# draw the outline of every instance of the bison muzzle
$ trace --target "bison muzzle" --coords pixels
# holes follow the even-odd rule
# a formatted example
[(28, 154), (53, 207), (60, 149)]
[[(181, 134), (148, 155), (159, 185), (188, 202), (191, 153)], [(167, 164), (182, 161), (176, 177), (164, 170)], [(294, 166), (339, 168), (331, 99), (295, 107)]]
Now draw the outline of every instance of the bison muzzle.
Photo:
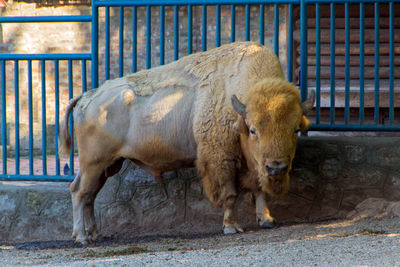
[(101, 87), (87, 92), (73, 99), (66, 109), (64, 122), (60, 130), (61, 150), (69, 154), (71, 143), (68, 126), (69, 113), (73, 110), (77, 143), (79, 154), (80, 170), (70, 187), (73, 207), (73, 236), (77, 242), (87, 243), (97, 238), (98, 234), (94, 216), (94, 199), (108, 177), (118, 172), (123, 160), (129, 159), (154, 176), (157, 181), (162, 182), (162, 173), (177, 168), (196, 166), (202, 178), (204, 190), (211, 202), (224, 209), (223, 229), (226, 234), (244, 231), (237, 223), (233, 210), (239, 189), (251, 190), (255, 197), (257, 221), (262, 228), (274, 226), (274, 220), (267, 207), (266, 195), (282, 196), (289, 190), (289, 177), (299, 132), (306, 131), (310, 124), (304, 115), (313, 107), (314, 95), (301, 104), (299, 92), (295, 85), (285, 81), (279, 60), (269, 48), (249, 42), (226, 44), (206, 52), (190, 55), (170, 64), (139, 72), (106, 82)]

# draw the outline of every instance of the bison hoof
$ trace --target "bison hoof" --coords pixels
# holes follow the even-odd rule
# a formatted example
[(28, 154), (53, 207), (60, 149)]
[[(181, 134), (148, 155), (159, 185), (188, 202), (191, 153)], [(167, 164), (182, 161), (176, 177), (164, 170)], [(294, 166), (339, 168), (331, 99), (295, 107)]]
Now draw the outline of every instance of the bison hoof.
[(268, 221), (260, 222), (259, 225), (262, 229), (263, 228), (267, 229), (277, 227), (278, 225), (275, 220), (271, 222)]
[(101, 238), (101, 233), (100, 235), (99, 231), (95, 230), (93, 232), (86, 234), (88, 235), (88, 239), (92, 242)]
[(91, 238), (93, 237), (81, 236), (82, 237), (77, 236), (73, 236), (74, 241), (76, 244), (80, 244), (84, 246), (88, 245), (94, 241), (95, 239)]
[(238, 224), (233, 224), (235, 225), (229, 224), (231, 225), (225, 225), (223, 226), (223, 230), (224, 234), (235, 234), (240, 232), (241, 233), (245, 232), (244, 231)]
[(76, 238), (75, 241), (75, 243), (80, 244), (84, 246), (85, 246), (91, 243), (91, 240), (90, 240), (86, 238)]

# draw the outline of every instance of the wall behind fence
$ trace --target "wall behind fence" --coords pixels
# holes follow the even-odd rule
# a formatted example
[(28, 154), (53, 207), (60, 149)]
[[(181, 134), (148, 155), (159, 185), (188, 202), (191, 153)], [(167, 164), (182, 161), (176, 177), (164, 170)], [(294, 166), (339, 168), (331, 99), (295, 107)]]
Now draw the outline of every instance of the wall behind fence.
[[(118, 30), (119, 8), (110, 8), (110, 40), (111, 46), (110, 53), (111, 59), (110, 78), (114, 78), (118, 77), (119, 36)], [(146, 7), (137, 8), (138, 25), (137, 32), (137, 70), (146, 69)], [(160, 65), (160, 7), (151, 7), (151, 67)], [(132, 61), (132, 7), (124, 7), (124, 73), (131, 73)], [(175, 36), (174, 27), (174, 6), (165, 6), (165, 64), (174, 61), (174, 40)], [(188, 9), (186, 5), (179, 7), (179, 58), (188, 55)], [(194, 6), (192, 11), (193, 17), (192, 23), (193, 31), (192, 53), (202, 51), (202, 6)], [(286, 18), (287, 6), (281, 6), (279, 10), (280, 26), (280, 42), (279, 53), (283, 68), (286, 74), (287, 67), (286, 42)], [(105, 79), (104, 75), (105, 31), (105, 8), (100, 8), (99, 13), (100, 17), (99, 24), (100, 33), (99, 34), (99, 67), (100, 85)], [(226, 44), (231, 42), (231, 9), (230, 5), (221, 6), (221, 45)], [(216, 6), (207, 6), (207, 49), (216, 47)], [(265, 6), (264, 18), (265, 22), (264, 41), (265, 45), (273, 47), (273, 41), (274, 37), (273, 26), (274, 10), (272, 5), (270, 6)], [(252, 6), (250, 9), (250, 41), (260, 42), (259, 31), (259, 27), (260, 13), (259, 6)], [(236, 21), (235, 41), (245, 41), (245, 6), (236, 6)]]
[[(0, 53), (14, 53), (29, 54), (52, 53), (89, 53), (91, 48), (91, 23), (5, 23), (0, 25)], [(32, 110), (34, 137), (34, 147), (37, 153), (41, 153), (42, 117), (42, 87), (45, 87), (46, 101), (46, 120), (48, 132), (47, 140), (49, 144), (48, 149), (54, 152), (54, 137), (56, 85), (55, 80), (55, 66), (53, 61), (45, 61), (45, 80), (42, 71), (42, 61), (32, 60), (32, 86), (33, 106)], [(87, 15), (91, 13), (91, 6), (79, 6), (45, 7), (37, 8), (36, 4), (12, 3), (6, 8), (0, 9), (1, 16), (42, 16), (65, 15)], [(28, 153), (28, 129), (29, 125), (28, 92), (28, 61), (19, 61), (18, 67), (19, 71), (19, 100), (21, 151), (23, 155)], [(7, 112), (7, 143), (11, 148), (7, 151), (12, 154), (15, 142), (15, 61), (6, 61), (6, 110), (1, 112)], [(68, 78), (68, 60), (60, 60), (59, 65), (59, 89), (61, 114), (65, 110), (68, 100), (70, 82)], [(72, 84), (74, 95), (80, 94), (83, 88), (82, 65), (82, 61), (72, 61)], [(87, 75), (87, 86), (90, 86), (90, 75)], [(87, 66), (87, 70), (90, 71), (90, 62)]]

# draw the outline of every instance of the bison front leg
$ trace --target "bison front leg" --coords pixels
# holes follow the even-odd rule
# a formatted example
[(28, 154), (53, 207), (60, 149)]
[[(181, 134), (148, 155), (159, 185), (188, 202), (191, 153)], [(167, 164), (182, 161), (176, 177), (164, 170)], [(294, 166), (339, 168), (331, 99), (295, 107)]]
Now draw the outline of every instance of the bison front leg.
[(235, 184), (235, 166), (234, 161), (220, 160), (222, 157), (217, 157), (217, 155), (213, 155), (207, 154), (206, 158), (201, 156), (197, 162), (197, 167), (203, 179), (203, 186), (207, 196), (213, 204), (224, 209), (223, 230), (225, 234), (231, 234), (239, 232), (243, 232), (243, 230), (238, 224), (234, 214), (234, 208), (237, 197), (237, 192)]
[(222, 194), (224, 201), (223, 205), (224, 211), (223, 228), (224, 234), (232, 234), (240, 232), (244, 232), (243, 230), (237, 222), (236, 218), (234, 214), (234, 207), (237, 197), (236, 191), (233, 183), (229, 182), (229, 183), (223, 185), (221, 189), (222, 192), (226, 191), (228, 192)]
[(105, 182), (104, 171), (100, 168), (93, 167), (87, 168), (81, 166), (81, 170), (76, 177), (70, 187), (73, 209), (73, 237), (75, 241), (85, 245), (94, 240), (98, 237), (98, 233), (95, 221), (94, 212), (94, 201), (97, 194)]
[(271, 215), (270, 217), (270, 212), (267, 206), (266, 198), (266, 194), (264, 192), (258, 191), (260, 192), (256, 192), (256, 217), (258, 225), (262, 228), (271, 228), (275, 226), (276, 226), (276, 224), (275, 220)]

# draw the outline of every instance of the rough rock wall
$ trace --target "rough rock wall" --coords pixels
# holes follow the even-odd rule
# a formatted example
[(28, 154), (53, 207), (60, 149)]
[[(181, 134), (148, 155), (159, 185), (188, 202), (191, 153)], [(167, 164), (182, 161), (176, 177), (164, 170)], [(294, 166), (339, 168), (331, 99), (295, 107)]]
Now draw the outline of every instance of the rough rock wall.
[[(308, 137), (300, 138), (291, 179), (291, 189), (287, 196), (269, 201), (271, 213), (279, 222), (308, 222), (345, 217), (353, 212), (360, 203), (369, 198), (380, 198), (389, 201), (400, 201), (400, 173), (398, 169), (400, 161), (400, 138), (389, 138)], [(213, 207), (203, 193), (200, 178), (194, 168), (165, 173), (165, 184), (159, 185), (144, 171), (136, 168), (130, 163), (125, 163), (120, 173), (109, 179), (97, 197), (95, 204), (96, 218), (102, 233), (107, 236), (112, 235), (123, 238), (133, 237), (138, 235), (212, 232), (221, 231), (222, 211)], [(10, 183), (2, 182), (0, 187), (0, 242), (70, 239), (72, 228), (72, 210), (67, 183)], [(255, 218), (253, 198), (249, 194), (241, 193), (236, 213), (242, 226), (255, 226)]]

